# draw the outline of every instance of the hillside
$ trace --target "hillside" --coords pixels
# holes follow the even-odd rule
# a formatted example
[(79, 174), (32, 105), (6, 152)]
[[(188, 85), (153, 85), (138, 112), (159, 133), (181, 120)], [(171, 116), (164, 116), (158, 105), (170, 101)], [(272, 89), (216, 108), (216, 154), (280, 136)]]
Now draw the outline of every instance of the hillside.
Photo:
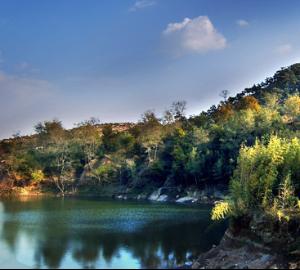
[(299, 96), (300, 78), (300, 63), (287, 68), (283, 68), (264, 82), (246, 89), (234, 97), (230, 97), (224, 92), (224, 100), (206, 112), (187, 118), (185, 114), (186, 102), (174, 102), (160, 119), (151, 111), (147, 111), (137, 124), (108, 124), (100, 125), (93, 121), (85, 121), (72, 130), (65, 130), (59, 121), (46, 121), (35, 126), (36, 135), (16, 138), (0, 141), (1, 185), (10, 189), (30, 187), (43, 192), (76, 193), (81, 192), (101, 195), (108, 186), (118, 187), (122, 190), (131, 190), (141, 192), (162, 187), (167, 188), (177, 187), (183, 190), (190, 188), (199, 190), (216, 186), (226, 190), (237, 164), (237, 160), (241, 145), (252, 146), (257, 139), (268, 141), (271, 135), (277, 134), (286, 138), (299, 137), (300, 100)]

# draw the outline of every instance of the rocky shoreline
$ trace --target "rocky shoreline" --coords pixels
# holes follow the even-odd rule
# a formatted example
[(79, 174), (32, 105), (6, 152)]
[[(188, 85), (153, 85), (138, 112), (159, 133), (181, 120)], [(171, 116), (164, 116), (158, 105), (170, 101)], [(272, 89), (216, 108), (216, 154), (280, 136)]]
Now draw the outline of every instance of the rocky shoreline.
[(236, 237), (228, 230), (225, 234), (221, 242), (218, 247), (214, 247), (209, 251), (199, 256), (199, 258), (192, 264), (192, 269), (286, 269), (288, 266), (288, 264), (282, 256), (276, 253), (273, 253), (271, 249), (266, 248), (258, 243), (253, 242), (248, 239)]
[(300, 249), (299, 220), (290, 221), (290, 223), (283, 224), (279, 222), (275, 222), (268, 217), (260, 215), (252, 215), (254, 216), (232, 222), (229, 228), (218, 246), (214, 247), (206, 253), (200, 255), (196, 261), (192, 264), (192, 269), (298, 269), (300, 266)]
[(15, 188), (9, 192), (5, 192), (5, 194), (0, 194), (0, 197), (41, 197), (45, 196), (60, 197), (95, 197), (120, 200), (134, 200), (139, 201), (162, 202), (170, 203), (189, 204), (213, 204), (217, 201), (223, 200), (228, 192), (221, 188), (206, 188), (201, 190), (194, 188), (183, 189), (175, 187), (167, 188), (163, 187), (150, 191), (139, 192), (128, 189), (124, 190), (117, 189), (112, 187), (109, 191), (104, 189), (102, 192), (93, 193), (87, 192), (67, 192), (64, 194), (49, 192), (44, 192), (37, 188), (31, 187), (29, 188)]
[(209, 188), (201, 190), (193, 189), (180, 190), (179, 188), (167, 188), (163, 187), (148, 193), (139, 193), (139, 194), (127, 192), (117, 193), (111, 197), (120, 200), (131, 200), (159, 202), (168, 202), (186, 204), (213, 204), (217, 201), (224, 199), (226, 195), (226, 191), (219, 189), (215, 189)]

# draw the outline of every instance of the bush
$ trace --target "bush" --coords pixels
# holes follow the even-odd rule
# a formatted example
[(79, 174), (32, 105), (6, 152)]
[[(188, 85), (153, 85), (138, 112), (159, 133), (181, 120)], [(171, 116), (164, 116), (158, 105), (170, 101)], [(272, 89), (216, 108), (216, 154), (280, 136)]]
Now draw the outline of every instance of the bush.
[(42, 170), (36, 170), (32, 172), (31, 175), (32, 181), (35, 183), (39, 183), (45, 179), (45, 176)]
[[(290, 140), (280, 138), (276, 136), (272, 136), (268, 142), (257, 141), (254, 146), (250, 147), (243, 146), (240, 151), (237, 167), (232, 178), (230, 185), (230, 199), (226, 202), (217, 204), (213, 211), (213, 218), (217, 219), (226, 215), (230, 214), (234, 216), (241, 216), (259, 210), (275, 214), (279, 219), (286, 218), (285, 213), (299, 210), (298, 203), (298, 197), (295, 196), (295, 191), (299, 191), (300, 178), (299, 175), (300, 153), (300, 140), (297, 138)], [(230, 212), (228, 208), (230, 204)]]
[(218, 220), (223, 219), (230, 214), (231, 210), (231, 208), (229, 202), (223, 201), (219, 202), (217, 202), (214, 208), (213, 207), (212, 216), (212, 220)]

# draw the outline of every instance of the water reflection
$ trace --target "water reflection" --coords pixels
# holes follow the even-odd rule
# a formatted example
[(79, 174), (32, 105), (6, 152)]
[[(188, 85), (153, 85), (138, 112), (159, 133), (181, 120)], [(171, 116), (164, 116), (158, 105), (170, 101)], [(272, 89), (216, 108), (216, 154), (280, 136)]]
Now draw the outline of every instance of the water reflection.
[(2, 235), (3, 220), (4, 218), (4, 206), (2, 202), (0, 202), (0, 235)]
[(209, 208), (192, 208), (170, 205), (165, 205), (126, 203), (68, 199), (62, 200), (44, 199), (21, 202), (4, 201), (2, 205), (2, 215), (0, 211), (0, 222), (2, 219), (2, 229), (0, 242), (8, 245), (18, 261), (35, 268), (150, 268), (173, 267), (186, 261), (192, 256), (210, 248), (212, 244), (217, 243), (223, 234), (225, 224), (211, 224), (209, 220)]

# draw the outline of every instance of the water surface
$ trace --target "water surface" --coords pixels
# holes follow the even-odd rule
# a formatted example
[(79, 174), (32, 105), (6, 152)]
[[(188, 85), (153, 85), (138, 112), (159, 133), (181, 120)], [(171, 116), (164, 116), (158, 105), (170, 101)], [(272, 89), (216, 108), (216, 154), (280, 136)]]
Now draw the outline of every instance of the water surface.
[(18, 200), (4, 200), (0, 202), (0, 267), (19, 268), (17, 267), (40, 268), (169, 268), (190, 261), (197, 255), (210, 249), (212, 245), (219, 242), (225, 230), (225, 224), (215, 224), (210, 221), (210, 206), (200, 206), (194, 207), (170, 204), (110, 201), (92, 199), (64, 198), (66, 199), (49, 198), (37, 199), (25, 198)]

